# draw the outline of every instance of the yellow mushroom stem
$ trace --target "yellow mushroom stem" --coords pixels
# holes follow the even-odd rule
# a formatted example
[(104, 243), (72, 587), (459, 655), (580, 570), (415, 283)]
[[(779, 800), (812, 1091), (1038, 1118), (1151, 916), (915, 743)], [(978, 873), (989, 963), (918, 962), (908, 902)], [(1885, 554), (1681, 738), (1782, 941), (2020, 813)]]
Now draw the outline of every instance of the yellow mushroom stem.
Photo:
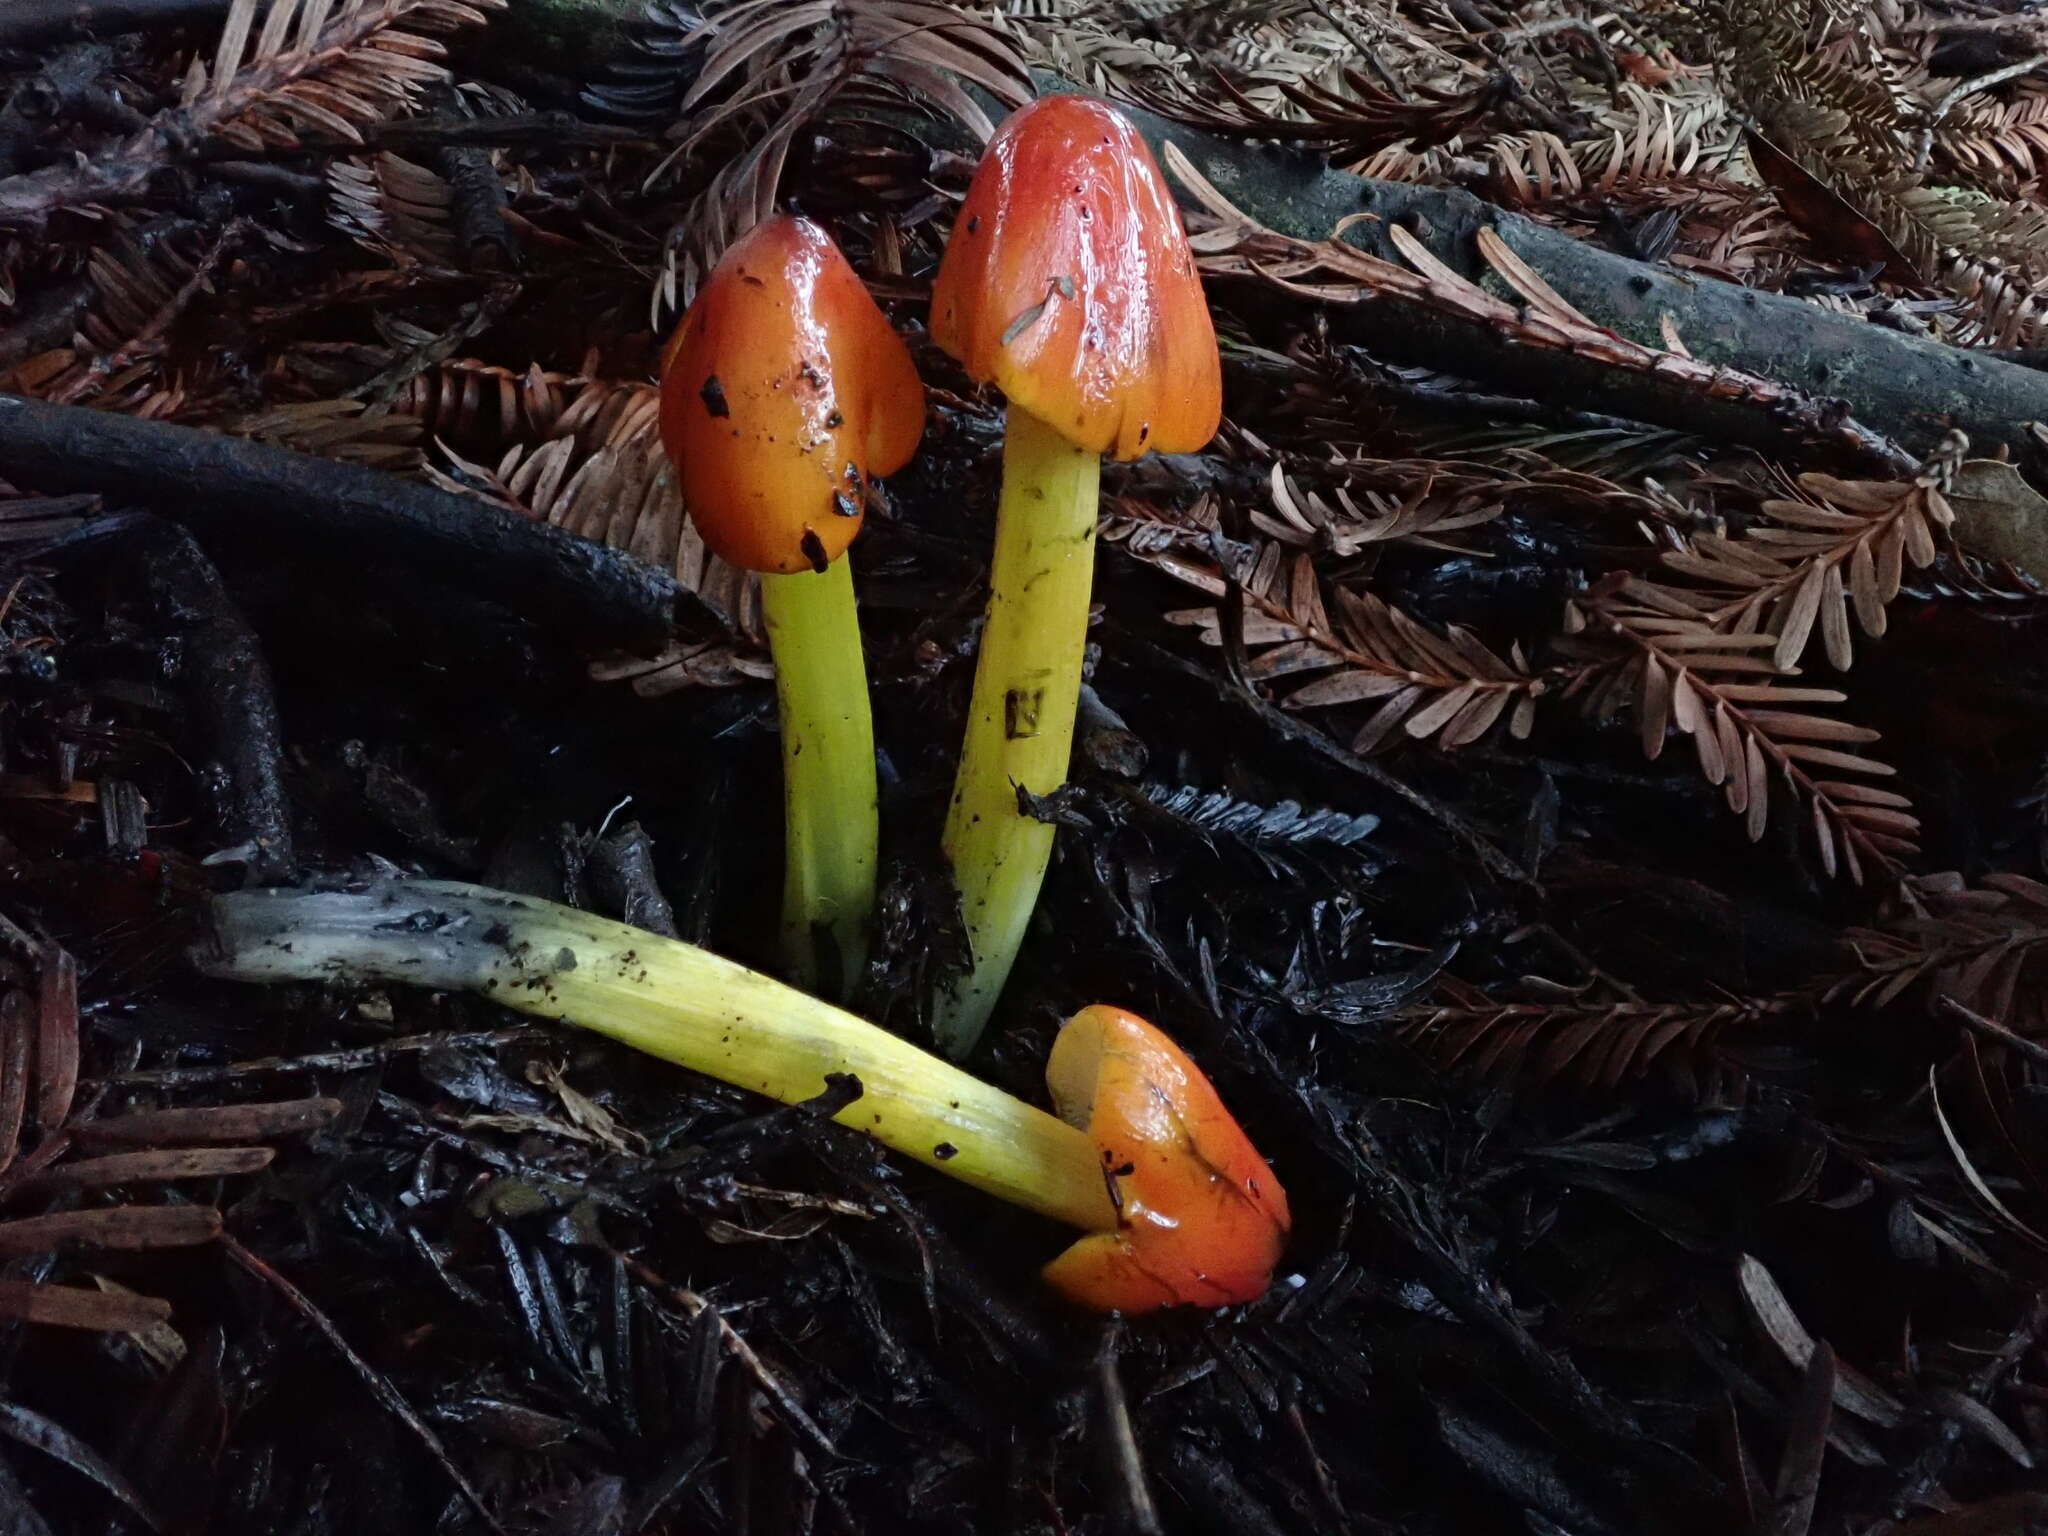
[(1090, 1231), (1114, 1229), (1119, 1221), (1089, 1134), (832, 1005), (699, 948), (551, 902), (454, 882), (384, 878), (330, 891), (254, 890), (216, 897), (213, 936), (192, 955), (202, 972), (240, 981), (394, 982), (446, 991), (468, 990), (529, 1015), (566, 1022), (784, 1103), (802, 1102), (825, 1092), (828, 1073), (857, 1076), (863, 1093), (836, 1117), (901, 1153), (1008, 1202)]
[(973, 957), (969, 973), (937, 1000), (933, 1027), (941, 1048), (958, 1059), (978, 1041), (1013, 966), (1037, 900), (1053, 847), (1054, 827), (1019, 813), (1017, 788), (1043, 797), (1066, 781), (1083, 665), (1092, 585), (1101, 455), (1076, 446), (1048, 424), (1013, 403), (1008, 412), (990, 596), (970, 703), (968, 726), (943, 840)]
[(849, 562), (841, 557), (820, 571), (761, 576), (763, 611), (776, 672), (783, 770), (786, 844), (782, 918), (783, 959), (791, 980), (806, 990), (844, 999), (851, 994), (866, 963), (875, 898), (878, 833), (876, 762), (865, 665)]

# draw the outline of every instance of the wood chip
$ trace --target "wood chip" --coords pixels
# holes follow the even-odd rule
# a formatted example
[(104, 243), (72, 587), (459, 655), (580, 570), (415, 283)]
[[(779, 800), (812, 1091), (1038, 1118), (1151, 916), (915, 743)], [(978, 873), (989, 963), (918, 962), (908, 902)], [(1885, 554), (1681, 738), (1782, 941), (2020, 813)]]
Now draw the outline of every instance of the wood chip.
[(120, 1294), (71, 1286), (0, 1280), (0, 1316), (41, 1325), (104, 1332), (136, 1333), (164, 1323), (171, 1317), (171, 1304), (157, 1298), (128, 1293)]
[(270, 1165), (275, 1156), (274, 1149), (262, 1146), (247, 1147), (164, 1149), (116, 1154), (59, 1165), (41, 1172), (29, 1185), (38, 1191), (99, 1189), (118, 1185), (240, 1175), (256, 1172)]
[(223, 1229), (219, 1211), (204, 1206), (123, 1206), (106, 1209), (76, 1211), (0, 1222), (0, 1259), (82, 1249), (140, 1250), (198, 1245), (213, 1241)]
[(154, 1146), (189, 1144), (224, 1144), (260, 1141), (321, 1130), (332, 1124), (343, 1111), (341, 1101), (330, 1098), (310, 1098), (301, 1100), (138, 1112), (88, 1121), (73, 1128), (78, 1140), (85, 1143)]

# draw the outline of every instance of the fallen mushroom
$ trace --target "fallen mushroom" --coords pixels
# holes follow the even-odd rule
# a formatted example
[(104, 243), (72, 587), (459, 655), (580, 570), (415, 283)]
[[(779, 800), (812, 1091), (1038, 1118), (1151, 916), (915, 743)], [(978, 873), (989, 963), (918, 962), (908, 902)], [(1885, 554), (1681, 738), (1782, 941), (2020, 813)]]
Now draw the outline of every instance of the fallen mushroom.
[(1207, 444), (1220, 422), (1221, 382), (1217, 345), (1192, 256), (1168, 190), (1143, 140), (1114, 109), (1088, 98), (1052, 95), (1011, 115), (992, 140), (956, 218), (932, 291), (931, 335), (977, 379), (1000, 387), (1008, 401), (1003, 477), (988, 605), (965, 740), (944, 837), (972, 950), (970, 973), (936, 1003), (934, 1026), (944, 1050), (963, 1056), (978, 1039), (1012, 966), (1051, 856), (1053, 828), (1019, 813), (1018, 788), (1045, 796), (1066, 779), (1085, 644), (1102, 453), (1133, 460), (1148, 451), (1191, 452)]
[(567, 1022), (786, 1104), (824, 1093), (831, 1073), (856, 1076), (862, 1093), (835, 1117), (898, 1151), (989, 1194), (1089, 1232), (1046, 1268), (1046, 1278), (1068, 1298), (1099, 1309), (1139, 1312), (1176, 1304), (1215, 1306), (1254, 1299), (1265, 1290), (1289, 1226), (1285, 1194), (1199, 1070), (1157, 1029), (1119, 1008), (1086, 1007), (1060, 1033), (1047, 1064), (1048, 1083), (1061, 1117), (1026, 1103), (852, 1014), (699, 948), (555, 903), (455, 882), (379, 879), (324, 889), (242, 891), (214, 898), (212, 936), (192, 954), (200, 971), (243, 982), (401, 983), (442, 991), (469, 990), (523, 1013)]
[(783, 927), (785, 963), (797, 984), (843, 996), (863, 967), (874, 902), (878, 815), (872, 722), (851, 574), (842, 556), (863, 522), (872, 477), (893, 473), (912, 458), (924, 426), (923, 390), (908, 351), (826, 232), (808, 220), (776, 216), (735, 242), (708, 277), (664, 354), (661, 426), (691, 520), (714, 554), (761, 575), (762, 606), (776, 670), (784, 778), (786, 845)]
[(1292, 1223), (1285, 1193), (1206, 1077), (1169, 1037), (1135, 1014), (1106, 1005), (1091, 1005), (1071, 1017), (1056, 1039), (1046, 1067), (1047, 1086), (1063, 1121), (1089, 1131), (1119, 1215), (1115, 1226), (1078, 1240), (1043, 1271), (1048, 1281), (1069, 1297), (1096, 1308), (1134, 1313), (1177, 1304), (1222, 1306), (1264, 1293)]

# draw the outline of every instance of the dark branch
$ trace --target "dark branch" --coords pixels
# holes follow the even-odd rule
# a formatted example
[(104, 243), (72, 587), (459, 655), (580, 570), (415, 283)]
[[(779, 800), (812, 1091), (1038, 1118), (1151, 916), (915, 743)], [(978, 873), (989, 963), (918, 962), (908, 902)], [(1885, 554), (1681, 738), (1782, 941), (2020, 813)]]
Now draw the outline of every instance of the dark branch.
[[(1401, 263), (1384, 232), (1396, 222), (1414, 234), (1447, 266), (1497, 295), (1506, 293), (1475, 250), (1475, 232), (1488, 224), (1572, 305), (1596, 322), (1645, 345), (1661, 347), (1661, 321), (1668, 315), (1694, 356), (1845, 403), (1857, 422), (1921, 455), (1935, 447), (1951, 424), (1968, 433), (1980, 450), (2004, 443), (2024, 457), (2034, 451), (2028, 423), (2048, 419), (2048, 374), (1927, 339), (1910, 337), (1803, 302), (1618, 256), (1457, 190), (1366, 179), (1331, 169), (1316, 155), (1226, 140), (1137, 108), (1122, 107), (1156, 151), (1169, 138), (1241, 211), (1280, 234), (1309, 241), (1327, 239), (1345, 217), (1364, 213), (1343, 238), (1381, 259)], [(1394, 360), (1438, 368), (1524, 397), (1569, 398), (1576, 407), (1669, 425), (1723, 440), (1748, 441), (1756, 434), (1756, 412), (1744, 401), (1710, 402), (1687, 390), (1668, 401), (1642, 379), (1568, 354), (1505, 346), (1486, 326), (1456, 323), (1427, 307), (1390, 297), (1367, 304), (1333, 308), (1332, 335)], [(1039, 77), (1044, 89), (1073, 89), (1055, 77)], [(1652, 414), (1668, 405), (1681, 419)]]
[(9, 0), (0, 10), (0, 47), (28, 46), (70, 36), (106, 36), (142, 27), (205, 19), (225, 14), (229, 0)]
[(387, 561), (491, 600), (588, 644), (652, 654), (668, 639), (679, 611), (698, 604), (668, 573), (626, 554), (475, 500), (355, 465), (310, 457), (260, 443), (105, 412), (0, 395), (0, 474), (36, 491), (96, 491), (112, 502), (144, 505), (208, 538), (276, 534), (361, 560)]

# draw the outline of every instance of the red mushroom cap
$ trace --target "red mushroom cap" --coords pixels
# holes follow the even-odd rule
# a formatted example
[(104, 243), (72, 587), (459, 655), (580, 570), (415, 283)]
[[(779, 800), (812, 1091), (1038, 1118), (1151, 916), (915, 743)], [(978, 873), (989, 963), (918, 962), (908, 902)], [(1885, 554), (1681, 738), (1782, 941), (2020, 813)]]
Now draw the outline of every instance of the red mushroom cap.
[(1191, 251), (1165, 182), (1143, 140), (1120, 113), (1088, 97), (1043, 97), (1004, 120), (981, 162), (958, 215), (935, 282), (931, 315), (932, 338), (974, 375), (1081, 447), (1131, 460), (1150, 450), (1192, 452), (1207, 444), (1221, 421), (1221, 372), (1214, 331)]
[(912, 458), (924, 425), (924, 392), (909, 353), (826, 231), (808, 220), (781, 215), (761, 223), (732, 246), (707, 278), (664, 354), (661, 423), (663, 441), (679, 475), (686, 507), (708, 547), (729, 563), (756, 571), (785, 573), (822, 568), (848, 547), (864, 519), (869, 477), (893, 473)]
[(1067, 1297), (1097, 1309), (1140, 1312), (1181, 1303), (1212, 1307), (1255, 1299), (1266, 1290), (1292, 1222), (1285, 1192), (1199, 1068), (1154, 1025), (1120, 1008), (1094, 1004), (1074, 1015), (1062, 1029), (1047, 1060), (1047, 1083), (1060, 1116), (1093, 1136), (1119, 1217), (1117, 1228), (1081, 1238), (1044, 1269), (1045, 1278)]

